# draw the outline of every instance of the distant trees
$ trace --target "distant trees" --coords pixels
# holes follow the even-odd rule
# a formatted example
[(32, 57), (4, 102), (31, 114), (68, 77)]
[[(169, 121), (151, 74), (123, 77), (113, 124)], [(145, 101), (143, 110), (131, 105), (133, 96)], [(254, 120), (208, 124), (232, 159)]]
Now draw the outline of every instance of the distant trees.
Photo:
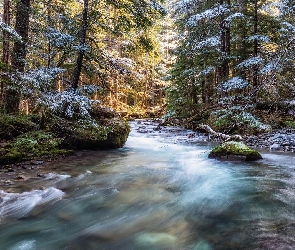
[(170, 90), (170, 103), (171, 109), (176, 111), (180, 115), (188, 117), (205, 108), (224, 111), (215, 113), (217, 117), (223, 117), (227, 112), (232, 115), (238, 113), (250, 117), (249, 111), (254, 108), (257, 102), (271, 100), (274, 96), (276, 100), (289, 98), (294, 96), (294, 83), (286, 69), (294, 64), (293, 50), (288, 46), (295, 43), (289, 32), (294, 29), (294, 7), (292, 1), (254, 1), (232, 0), (204, 1), (189, 0), (187, 1), (173, 1), (174, 13), (180, 36), (180, 44), (176, 53), (177, 59), (170, 75), (173, 84)]
[[(76, 94), (85, 94), (91, 99), (99, 99), (105, 104), (121, 109), (136, 105), (145, 108), (150, 105), (157, 105), (160, 101), (154, 98), (156, 89), (151, 88), (160, 76), (157, 70), (157, 64), (161, 63), (160, 47), (156, 37), (158, 22), (166, 13), (161, 0), (127, 1), (90, 1), (86, 0), (82, 3), (75, 0), (56, 1), (52, 0), (31, 1), (27, 0), (12, 1), (4, 0), (5, 11), (1, 14), (14, 13), (8, 18), (14, 26), (14, 30), (1, 25), (5, 42), (1, 44), (3, 53), (2, 61), (15, 71), (10, 71), (2, 67), (1, 82), (4, 82), (4, 75), (9, 77), (10, 85), (2, 84), (2, 89), (7, 99), (2, 104), (5, 108), (5, 112), (12, 112), (17, 111), (19, 106), (27, 112), (39, 102), (48, 98), (49, 93), (56, 96), (57, 91), (67, 90), (71, 87), (76, 90)], [(14, 44), (12, 49), (8, 49), (9, 43)], [(10, 54), (11, 61), (6, 61)]]

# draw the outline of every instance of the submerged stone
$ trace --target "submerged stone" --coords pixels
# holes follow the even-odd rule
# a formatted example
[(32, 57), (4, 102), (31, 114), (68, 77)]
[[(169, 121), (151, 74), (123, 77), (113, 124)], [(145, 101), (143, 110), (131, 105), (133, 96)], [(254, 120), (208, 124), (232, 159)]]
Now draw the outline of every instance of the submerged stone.
[(217, 158), (233, 156), (245, 158), (246, 161), (253, 161), (257, 160), (262, 159), (262, 157), (258, 151), (253, 149), (250, 149), (248, 146), (241, 142), (229, 141), (230, 142), (225, 142), (215, 148), (210, 152), (208, 157), (211, 158)]
[(144, 247), (148, 247), (151, 249), (171, 249), (173, 245), (174, 246), (177, 241), (177, 237), (176, 237), (173, 235), (166, 233), (146, 232), (145, 233), (141, 233), (136, 237), (136, 241), (138, 245)]

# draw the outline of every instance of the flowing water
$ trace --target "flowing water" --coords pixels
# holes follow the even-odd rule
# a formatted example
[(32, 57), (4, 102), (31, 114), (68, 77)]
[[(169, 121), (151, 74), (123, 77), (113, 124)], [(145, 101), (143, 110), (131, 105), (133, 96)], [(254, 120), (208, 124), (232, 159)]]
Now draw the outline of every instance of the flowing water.
[(57, 163), (42, 177), (31, 178), (14, 187), (15, 193), (0, 191), (0, 249), (18, 250), (31, 249), (53, 250), (64, 249), (102, 249), (129, 250), (133, 249), (156, 250), (165, 249), (169, 250), (257, 249), (295, 249), (295, 154), (285, 154), (262, 152), (264, 160), (258, 162), (222, 161), (207, 158), (209, 150), (214, 146), (205, 141), (206, 137), (195, 135), (190, 131), (173, 128), (159, 129), (155, 124), (144, 122), (131, 122), (132, 130), (126, 145), (120, 149), (94, 152), (70, 162)]

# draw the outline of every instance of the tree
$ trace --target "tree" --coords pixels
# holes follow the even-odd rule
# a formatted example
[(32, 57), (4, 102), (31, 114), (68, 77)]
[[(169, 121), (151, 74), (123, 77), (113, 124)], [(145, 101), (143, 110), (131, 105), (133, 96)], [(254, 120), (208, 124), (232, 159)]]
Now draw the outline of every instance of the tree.
[[(28, 36), (29, 30), (29, 24), (30, 4), (30, 0), (21, 0), (17, 2), (16, 9), (15, 31), (22, 39), (15, 40), (14, 43), (13, 50), (11, 58), (11, 65), (16, 74), (23, 73), (25, 69), (27, 49)], [(11, 82), (6, 88), (5, 94), (5, 98), (4, 103), (6, 113), (13, 113), (18, 112), (19, 108), (20, 98), (20, 90), (18, 84)]]
[[(205, 108), (214, 110), (215, 119), (227, 117), (238, 117), (252, 124), (255, 120), (250, 113), (255, 111), (256, 102), (262, 102), (268, 99), (282, 87), (282, 81), (278, 85), (278, 79), (282, 80), (287, 71), (283, 72), (284, 64), (282, 58), (286, 59), (286, 53), (292, 56), (289, 45), (294, 44), (290, 36), (293, 25), (289, 22), (294, 16), (294, 11), (291, 7), (292, 3), (288, 1), (281, 3), (269, 1), (226, 1), (222, 0), (216, 1), (190, 1), (174, 1), (175, 18), (180, 36), (180, 44), (177, 51), (177, 59), (174, 68), (171, 72), (172, 87), (170, 92), (172, 108), (181, 112), (185, 116), (191, 116)], [(290, 68), (292, 60), (290, 56), (288, 62)], [(285, 21), (288, 15), (288, 22)], [(284, 49), (280, 46), (284, 44)]]
[(21, 36), (22, 40), (23, 41), (15, 41), (14, 44), (12, 56), (11, 61), (12, 66), (16, 71), (20, 72), (24, 72), (26, 62), (27, 46), (29, 31), (29, 26), (30, 4), (30, 0), (19, 0), (17, 3), (16, 10), (15, 31)]
[(78, 55), (75, 68), (73, 74), (72, 85), (72, 87), (75, 91), (78, 87), (78, 84), (81, 72), (84, 54), (84, 52), (87, 48), (86, 47), (86, 38), (88, 11), (88, 0), (84, 0), (84, 5), (82, 19), (80, 43), (78, 50)]
[[(9, 62), (10, 52), (9, 54), (10, 48), (9, 33), (5, 30), (3, 30), (3, 38), (2, 57), (2, 61), (4, 64), (8, 64)], [(3, 22), (9, 26), (10, 24), (10, 0), (4, 0)]]
[[(3, 30), (3, 38), (2, 57), (2, 63), (3, 63), (2, 67), (6, 69), (9, 63), (10, 53), (10, 48), (9, 33), (4, 28)], [(7, 25), (8, 26), (10, 26), (10, 0), (4, 0), (3, 5), (4, 9), (3, 14), (3, 23)], [(6, 76), (2, 76), (0, 89), (1, 87), (0, 96), (0, 102), (2, 102), (4, 98), (4, 88), (6, 84), (5, 83), (7, 82), (7, 78)]]

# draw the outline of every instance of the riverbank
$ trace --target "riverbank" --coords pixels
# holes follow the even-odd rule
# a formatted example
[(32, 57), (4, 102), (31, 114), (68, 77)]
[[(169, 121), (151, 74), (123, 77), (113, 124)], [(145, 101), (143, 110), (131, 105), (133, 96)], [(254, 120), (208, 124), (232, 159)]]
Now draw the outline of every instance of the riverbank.
[[(62, 173), (71, 162), (81, 162), (81, 168), (83, 165), (83, 159), (89, 157), (94, 159), (100, 151), (86, 150), (79, 150), (67, 155), (59, 155), (52, 157), (45, 156), (43, 157), (35, 157), (34, 159), (13, 164), (2, 165), (0, 171), (0, 189), (8, 191), (27, 191), (22, 188), (22, 183), (33, 178), (41, 180), (45, 178), (47, 173), (54, 172)], [(166, 134), (174, 133), (176, 139), (169, 137), (170, 142), (177, 144), (198, 143), (206, 143), (210, 142), (219, 143), (220, 141), (206, 133), (190, 130), (175, 126), (165, 125), (162, 119), (154, 119), (150, 120), (138, 120), (134, 121), (137, 125), (136, 132), (142, 134), (151, 134), (154, 136), (157, 134), (163, 136)], [(258, 150), (280, 152), (295, 152), (295, 129), (283, 129), (281, 130), (276, 130), (272, 132), (255, 135), (244, 136), (244, 143), (253, 148)]]

